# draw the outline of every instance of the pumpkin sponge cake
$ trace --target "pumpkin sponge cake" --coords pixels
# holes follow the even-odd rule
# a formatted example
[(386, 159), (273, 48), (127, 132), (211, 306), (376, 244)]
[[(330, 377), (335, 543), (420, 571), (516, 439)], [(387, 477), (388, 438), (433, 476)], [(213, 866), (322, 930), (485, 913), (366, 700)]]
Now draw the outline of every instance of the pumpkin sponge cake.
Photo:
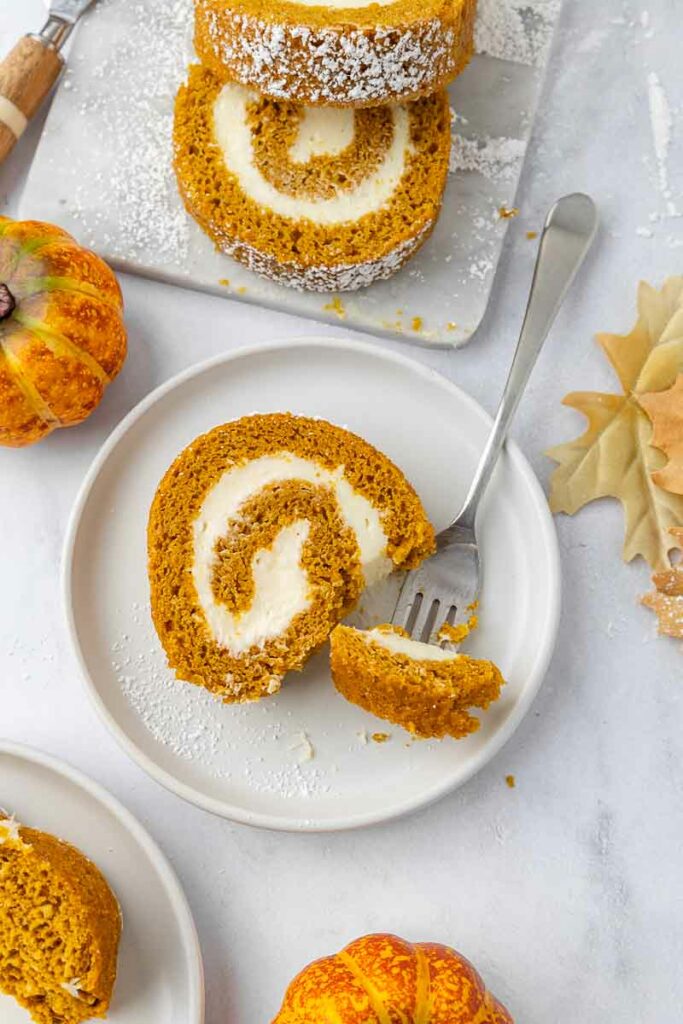
[(195, 48), (202, 62), (210, 67), (224, 80), (233, 80), (274, 98), (293, 100), (311, 105), (366, 106), (408, 100), (439, 90), (466, 66), (472, 53), (476, 0), (297, 0), (196, 0)]
[(387, 625), (364, 631), (339, 625), (331, 635), (331, 670), (335, 686), (346, 699), (379, 717), (401, 726), (416, 736), (424, 738), (465, 737), (479, 728), (480, 722), (471, 712), (472, 708), (486, 708), (499, 697), (504, 680), (498, 668), (489, 661), (479, 660), (435, 646), (413, 641), (402, 631)]
[(448, 101), (444, 91), (408, 104), (357, 110), (326, 109), (267, 99), (236, 83), (223, 83), (211, 70), (194, 64), (175, 101), (174, 159), (180, 192), (188, 211), (219, 248), (257, 272), (291, 287), (321, 291), (351, 291), (394, 274), (428, 237), (437, 219), (448, 172), (450, 129)]
[(414, 567), (434, 549), (434, 535), (417, 495), (398, 468), (389, 459), (356, 435), (326, 422), (286, 414), (253, 415), (223, 425), (196, 439), (178, 456), (159, 485), (149, 516), (148, 547), (152, 618), (170, 665), (179, 678), (205, 687), (228, 703), (259, 699), (277, 691), (286, 672), (299, 669), (358, 600), (364, 587), (387, 575), (395, 567)]
[(74, 847), (46, 833), (22, 826), (0, 813), (0, 990), (16, 999), (38, 1024), (75, 1024), (107, 1015), (115, 980), (121, 917), (117, 901), (100, 871)]

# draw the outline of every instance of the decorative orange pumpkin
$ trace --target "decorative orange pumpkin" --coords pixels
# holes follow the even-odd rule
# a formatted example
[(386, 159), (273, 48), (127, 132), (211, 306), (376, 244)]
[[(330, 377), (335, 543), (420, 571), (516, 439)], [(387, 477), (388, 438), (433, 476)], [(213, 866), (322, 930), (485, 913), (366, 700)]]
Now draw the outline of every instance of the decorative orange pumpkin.
[(80, 423), (97, 407), (109, 382), (118, 374), (126, 358), (126, 333), (122, 318), (123, 303), (119, 284), (113, 272), (97, 255), (80, 247), (71, 236), (58, 227), (34, 221), (18, 222), (0, 216), (0, 444), (15, 447), (33, 444), (57, 428)]
[(393, 935), (375, 934), (356, 940), (339, 953), (313, 963), (297, 976), (288, 988), (282, 1007), (273, 1024), (421, 1024), (513, 1024), (513, 1020), (507, 1011), (486, 989), (481, 977), (470, 963), (454, 950), (442, 945), (427, 943), (411, 944)]

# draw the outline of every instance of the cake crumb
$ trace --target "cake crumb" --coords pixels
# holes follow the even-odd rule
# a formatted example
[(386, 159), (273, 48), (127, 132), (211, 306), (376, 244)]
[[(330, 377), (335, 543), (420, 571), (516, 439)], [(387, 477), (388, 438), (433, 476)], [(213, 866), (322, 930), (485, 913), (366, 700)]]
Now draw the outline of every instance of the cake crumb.
[(454, 330), (457, 328), (457, 324), (455, 322), (449, 321), (448, 321), (446, 325), (446, 328), (449, 332)]
[(514, 207), (509, 208), (503, 205), (498, 210), (498, 215), (500, 219), (510, 219), (514, 218), (518, 216), (520, 212), (519, 208)]
[(538, 232), (531, 230), (526, 232), (526, 238), (529, 240), (533, 240), (537, 238), (538, 236)]
[(385, 743), (390, 740), (391, 734), (383, 732), (376, 732), (372, 734), (372, 740), (376, 743), (381, 744)]
[[(472, 614), (467, 622), (459, 625), (452, 625), (446, 622), (440, 628), (437, 634), (437, 640), (442, 643), (446, 642), (450, 644), (461, 644), (472, 632), (478, 628), (479, 622), (477, 615)], [(473, 610), (477, 605), (472, 605), (467, 610)]]
[(343, 302), (339, 296), (335, 296), (332, 301), (324, 305), (324, 310), (333, 312), (341, 319), (345, 319), (347, 315)]
[(419, 316), (415, 316), (411, 321), (411, 327), (413, 331), (418, 332), (422, 329), (423, 325), (423, 318)]
[(510, 789), (514, 789), (516, 786), (516, 777), (511, 774), (505, 776), (505, 780), (507, 785)]
[(230, 279), (226, 278), (222, 278), (221, 280), (220, 278), (218, 284), (224, 287), (228, 287), (230, 284)]

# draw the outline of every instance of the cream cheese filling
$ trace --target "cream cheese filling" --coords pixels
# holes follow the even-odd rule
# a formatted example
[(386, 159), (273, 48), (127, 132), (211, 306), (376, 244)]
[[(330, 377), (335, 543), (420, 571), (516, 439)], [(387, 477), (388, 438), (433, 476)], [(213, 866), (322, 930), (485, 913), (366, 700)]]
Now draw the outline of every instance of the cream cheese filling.
[(20, 834), (21, 824), (12, 816), (0, 819), (0, 846), (9, 843), (18, 844), (20, 848), (26, 849), (30, 849), (30, 845), (24, 842)]
[(321, 155), (330, 156), (337, 156), (350, 146), (354, 139), (354, 110), (316, 107), (305, 107), (299, 126), (297, 136), (289, 151), (290, 158), (296, 163), (305, 164), (313, 157)]
[(280, 531), (271, 547), (257, 552), (251, 566), (254, 582), (254, 598), (248, 610), (234, 614), (215, 598), (212, 585), (216, 543), (227, 531), (230, 521), (238, 519), (243, 504), (270, 484), (296, 479), (334, 489), (342, 519), (355, 533), (367, 586), (390, 574), (394, 566), (386, 552), (388, 540), (383, 528), (379, 510), (353, 488), (344, 475), (343, 466), (331, 471), (316, 462), (285, 452), (256, 459), (231, 468), (224, 473), (207, 494), (193, 525), (194, 557), (192, 572), (198, 598), (214, 640), (237, 656), (283, 633), (295, 617), (309, 608), (314, 596), (300, 556), (311, 526), (306, 519), (297, 520)]
[(6, 842), (16, 841), (20, 840), (20, 825), (13, 817), (0, 819), (0, 846)]
[(397, 633), (375, 629), (362, 632), (363, 639), (366, 643), (379, 645), (392, 653), (405, 655), (414, 660), (439, 662), (456, 660), (460, 655), (456, 652), (448, 651), (434, 645), (412, 640)]
[[(370, 213), (379, 211), (390, 201), (405, 172), (407, 154), (412, 152), (408, 111), (402, 106), (392, 106), (393, 128), (392, 142), (379, 166), (352, 191), (341, 191), (334, 197), (315, 199), (305, 196), (294, 196), (278, 191), (264, 176), (255, 162), (250, 128), (247, 116), (248, 106), (256, 97), (255, 93), (237, 84), (226, 84), (216, 98), (213, 113), (215, 138), (222, 152), (227, 169), (236, 176), (244, 193), (258, 204), (283, 217), (295, 220), (307, 219), (321, 226), (355, 221)], [(353, 110), (322, 109), (314, 114), (307, 109), (300, 124), (298, 136), (290, 150), (291, 159), (304, 164), (313, 155), (324, 153), (337, 154), (347, 147), (354, 131)]]

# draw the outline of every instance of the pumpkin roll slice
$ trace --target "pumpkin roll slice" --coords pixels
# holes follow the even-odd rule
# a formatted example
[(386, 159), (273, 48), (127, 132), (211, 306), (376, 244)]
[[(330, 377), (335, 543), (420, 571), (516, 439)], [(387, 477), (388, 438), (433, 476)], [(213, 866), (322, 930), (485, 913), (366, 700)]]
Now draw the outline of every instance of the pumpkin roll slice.
[(195, 49), (202, 62), (213, 69), (223, 80), (233, 80), (274, 98), (315, 105), (363, 107), (412, 99), (437, 91), (463, 70), (472, 55), (476, 0), (327, 0), (273, 0), (267, 4), (260, 0), (196, 0)]
[(75, 1024), (107, 1015), (116, 976), (118, 947), (121, 930), (121, 915), (117, 901), (102, 873), (79, 850), (52, 835), (20, 825), (0, 812), (0, 990), (16, 999), (38, 1024)]
[(448, 170), (450, 139), (448, 99), (443, 91), (410, 104), (355, 110), (321, 109), (267, 99), (237, 84), (222, 84), (210, 70), (194, 65), (175, 102), (175, 171), (187, 210), (222, 251), (242, 261), (251, 269), (285, 285), (318, 291), (354, 290), (394, 274), (429, 236), (439, 213)]
[(432, 645), (413, 641), (401, 630), (387, 625), (364, 631), (340, 625), (331, 634), (331, 670), (335, 687), (346, 699), (378, 717), (389, 721), (422, 738), (464, 737), (480, 728), (479, 719), (470, 712), (472, 708), (485, 709), (499, 697), (504, 681), (499, 669), (489, 661), (476, 659)]
[(278, 690), (287, 671), (300, 669), (357, 601), (364, 587), (386, 576), (394, 567), (413, 567), (434, 549), (434, 534), (416, 494), (397, 467), (363, 439), (326, 422), (284, 414), (254, 415), (218, 427), (198, 438), (178, 456), (159, 485), (149, 516), (148, 546), (152, 617), (169, 663), (178, 678), (206, 687), (228, 703), (259, 699)]

